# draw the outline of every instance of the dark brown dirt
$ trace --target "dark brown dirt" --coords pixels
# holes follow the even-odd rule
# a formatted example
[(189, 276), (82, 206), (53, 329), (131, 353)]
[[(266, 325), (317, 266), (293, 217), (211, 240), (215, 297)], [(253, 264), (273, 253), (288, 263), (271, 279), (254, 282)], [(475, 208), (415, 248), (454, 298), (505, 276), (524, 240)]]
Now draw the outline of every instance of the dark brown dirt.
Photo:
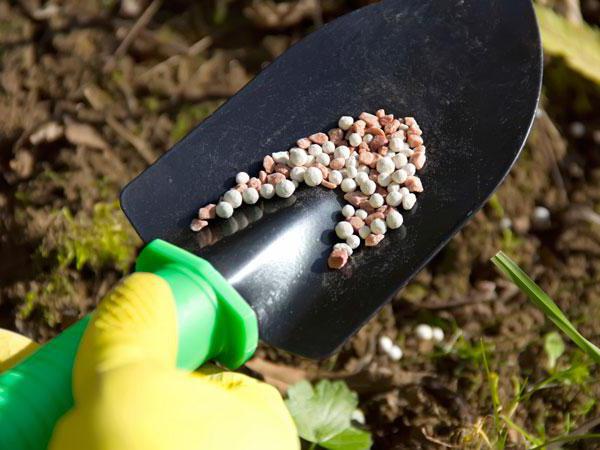
[[(45, 341), (88, 311), (131, 266), (140, 243), (115, 204), (120, 188), (240, 87), (263, 66), (316, 26), (366, 2), (297, 0), (280, 11), (265, 1), (168, 2), (132, 38), (128, 37), (148, 3), (141, 1), (63, 1), (55, 4), (38, 1), (0, 2), (0, 324)], [(547, 63), (543, 106), (523, 156), (493, 200), (407, 288), (332, 359), (316, 364), (262, 346), (251, 369), (280, 388), (299, 377), (343, 379), (360, 394), (361, 406), (379, 449), (460, 448), (488, 448), (483, 436), (494, 439), (492, 395), (483, 363), (482, 344), (491, 371), (499, 373), (499, 397), (507, 412), (515, 380), (532, 386), (548, 377), (542, 337), (554, 327), (516, 289), (495, 272), (488, 259), (501, 249), (510, 254), (542, 285), (591, 341), (600, 341), (600, 139), (599, 88), (566, 69), (559, 60)], [(517, 404), (512, 420), (535, 436), (556, 436), (589, 422), (600, 415), (597, 368), (569, 343), (558, 368), (578, 367), (582, 376), (556, 382)], [(414, 339), (414, 326), (423, 322), (440, 325), (447, 335), (443, 346), (422, 343)], [(377, 340), (383, 333), (398, 341), (404, 352), (403, 360), (394, 363), (378, 349)], [(584, 18), (597, 24), (600, 8), (596, 1), (583, 2)], [(535, 206), (545, 206), (551, 213), (550, 224), (539, 224), (532, 218)], [(522, 435), (508, 431), (507, 448), (526, 448)], [(575, 121), (587, 127), (584, 136), (574, 137), (569, 131)], [(276, 363), (265, 368), (264, 359)]]

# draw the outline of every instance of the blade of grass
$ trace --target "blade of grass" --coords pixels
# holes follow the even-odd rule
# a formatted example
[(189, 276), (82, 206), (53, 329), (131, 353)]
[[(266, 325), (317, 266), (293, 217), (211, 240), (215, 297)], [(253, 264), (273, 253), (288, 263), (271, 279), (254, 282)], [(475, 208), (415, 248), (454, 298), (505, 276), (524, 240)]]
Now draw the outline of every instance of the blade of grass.
[(520, 403), (524, 393), (525, 393), (526, 383), (521, 383), (518, 377), (514, 376), (511, 379), (513, 384), (514, 390), (513, 400), (511, 402), (507, 411), (507, 417), (512, 418), (518, 407)]
[(541, 445), (542, 440), (537, 438), (529, 433), (523, 428), (512, 421), (508, 416), (502, 415), (501, 418), (510, 428), (514, 430), (526, 439), (530, 444), (535, 445)]
[(562, 443), (571, 442), (588, 439), (600, 439), (600, 434), (596, 433), (591, 433), (589, 434), (575, 434), (567, 436), (563, 436), (558, 438), (549, 440), (541, 444), (529, 449), (530, 450), (541, 450), (545, 448), (549, 445), (556, 443)]
[(524, 292), (536, 306), (542, 310), (549, 319), (581, 349), (587, 353), (596, 363), (600, 363), (600, 349), (582, 336), (549, 296), (512, 260), (507, 255), (500, 251), (492, 258), (492, 262)]
[(501, 405), (499, 393), (499, 377), (497, 373), (490, 370), (488, 362), (484, 342), (481, 338), (480, 344), (482, 352), (483, 362), (484, 367), (488, 381), (493, 407), (493, 415), (495, 435), (495, 448), (498, 450), (504, 449), (507, 435), (506, 434), (501, 426), (500, 413), (501, 409)]

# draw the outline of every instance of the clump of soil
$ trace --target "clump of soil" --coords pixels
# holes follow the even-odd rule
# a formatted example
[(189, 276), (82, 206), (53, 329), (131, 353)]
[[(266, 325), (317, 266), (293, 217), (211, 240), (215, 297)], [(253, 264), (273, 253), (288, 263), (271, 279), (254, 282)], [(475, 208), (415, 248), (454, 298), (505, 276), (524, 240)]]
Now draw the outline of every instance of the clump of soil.
[[(243, 85), (253, 74), (314, 27), (366, 2), (337, 0), (174, 2), (165, 3), (130, 0), (47, 3), (31, 0), (0, 3), (0, 187), (0, 326), (16, 329), (39, 340), (46, 340), (89, 311), (130, 267), (141, 244), (116, 204), (120, 188)], [(302, 360), (263, 346), (247, 369), (284, 389), (286, 385), (304, 377), (342, 379), (359, 393), (367, 424), (379, 449), (439, 448), (445, 446), (484, 448), (482, 435), (494, 436), (492, 392), (483, 360), (498, 377), (498, 394), (506, 412), (517, 382), (531, 386), (549, 376), (543, 345), (545, 334), (554, 329), (539, 311), (492, 269), (488, 259), (500, 248), (515, 258), (549, 293), (589, 339), (597, 340), (600, 330), (600, 222), (600, 161), (597, 138), (600, 97), (597, 87), (568, 70), (559, 60), (546, 66), (545, 98), (524, 154), (494, 198), (411, 283), (332, 359), (318, 363)], [(579, 371), (518, 403), (512, 420), (539, 437), (563, 433), (568, 422), (573, 430), (599, 415), (594, 366), (569, 344), (558, 368), (576, 367)], [(446, 337), (442, 346), (416, 340), (413, 328), (423, 321), (443, 327)], [(392, 337), (404, 350), (403, 360), (394, 363), (377, 345), (381, 335)], [(536, 206), (548, 208), (551, 221), (540, 225), (533, 217)], [(507, 436), (507, 448), (524, 448), (523, 437), (512, 431)], [(582, 123), (587, 131), (575, 138), (569, 133), (574, 121)], [(598, 14), (584, 1), (584, 17), (597, 22)], [(140, 26), (140, 16), (151, 7), (154, 13)]]

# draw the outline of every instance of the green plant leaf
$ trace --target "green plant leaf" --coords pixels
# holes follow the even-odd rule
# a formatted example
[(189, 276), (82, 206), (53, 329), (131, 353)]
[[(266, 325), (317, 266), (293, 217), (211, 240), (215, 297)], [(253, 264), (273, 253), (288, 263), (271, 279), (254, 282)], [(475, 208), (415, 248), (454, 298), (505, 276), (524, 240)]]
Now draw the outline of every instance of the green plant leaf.
[(500, 251), (492, 258), (492, 262), (523, 291), (536, 306), (541, 309), (548, 318), (564, 333), (582, 350), (588, 354), (596, 363), (600, 363), (600, 349), (582, 336), (549, 296), (511, 259), (507, 255)]
[(584, 364), (579, 363), (575, 363), (566, 369), (561, 371), (557, 371), (549, 380), (562, 383), (568, 385), (583, 385), (589, 382), (590, 374), (588, 366)]
[(574, 434), (567, 436), (563, 436), (553, 439), (547, 441), (542, 444), (534, 446), (529, 450), (541, 450), (545, 449), (548, 445), (558, 443), (576, 442), (576, 441), (592, 439), (600, 439), (600, 434), (594, 433), (587, 434)]
[(543, 48), (547, 54), (562, 56), (570, 67), (596, 83), (600, 83), (600, 30), (587, 24), (575, 25), (556, 13), (551, 9), (537, 4), (535, 9), (541, 33)]
[(558, 359), (562, 356), (565, 350), (565, 345), (563, 340), (559, 333), (554, 331), (545, 335), (544, 340), (544, 349), (547, 355), (548, 359), (548, 369), (552, 370), (556, 367), (556, 363)]
[(351, 427), (351, 416), (358, 404), (357, 395), (349, 389), (343, 381), (332, 382), (327, 380), (322, 380), (313, 387), (308, 381), (302, 381), (289, 388), (286, 404), (296, 424), (300, 437), (310, 442), (321, 444), (333, 438)]
[(372, 445), (372, 441), (370, 433), (366, 431), (351, 427), (334, 436), (333, 438), (319, 444), (322, 447), (329, 450), (365, 450), (370, 449)]

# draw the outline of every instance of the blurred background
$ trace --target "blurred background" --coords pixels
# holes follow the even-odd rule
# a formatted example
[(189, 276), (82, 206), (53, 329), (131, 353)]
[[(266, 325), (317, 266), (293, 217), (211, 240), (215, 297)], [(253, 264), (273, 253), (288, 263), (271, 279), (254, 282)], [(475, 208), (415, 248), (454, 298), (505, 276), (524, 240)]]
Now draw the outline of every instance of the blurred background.
[[(496, 195), (413, 282), (332, 359), (315, 364), (263, 346), (244, 370), (282, 389), (299, 380), (342, 379), (358, 393), (365, 423), (379, 449), (460, 448), (489, 448), (488, 443), (504, 435), (507, 448), (525, 448), (526, 439), (592, 432), (600, 420), (598, 372), (590, 359), (566, 341), (558, 353), (551, 323), (493, 268), (488, 259), (501, 249), (513, 257), (555, 300), (587, 338), (597, 343), (600, 339), (600, 83), (600, 0), (539, 0), (536, 5), (545, 48), (544, 88), (534, 128), (521, 158)], [(0, 1), (0, 327), (11, 328), (43, 342), (94, 308), (95, 303), (131, 268), (141, 243), (120, 211), (117, 199), (120, 189), (294, 42), (337, 16), (370, 2), (357, 0), (172, 0)], [(444, 339), (437, 343), (416, 338), (415, 327), (423, 322), (444, 329)], [(402, 347), (403, 358), (394, 362), (377, 344), (385, 334)], [(515, 426), (494, 424), (490, 413), (498, 401)], [(575, 448), (598, 448), (590, 441)]]

